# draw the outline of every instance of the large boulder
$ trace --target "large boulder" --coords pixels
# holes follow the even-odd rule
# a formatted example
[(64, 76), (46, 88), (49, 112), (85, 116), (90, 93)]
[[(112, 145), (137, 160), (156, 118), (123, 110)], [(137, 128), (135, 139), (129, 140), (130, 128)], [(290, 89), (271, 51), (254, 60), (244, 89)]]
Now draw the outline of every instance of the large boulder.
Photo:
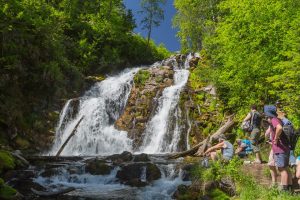
[(150, 160), (147, 154), (141, 153), (143, 154), (135, 155), (134, 154), (134, 158), (133, 161), (136, 162), (149, 162)]
[(138, 187), (142, 187), (150, 183), (155, 180), (159, 179), (161, 177), (161, 173), (159, 169), (155, 164), (149, 163), (133, 163), (122, 167), (122, 169), (118, 171), (116, 176), (120, 181), (121, 183), (132, 186)]
[(107, 157), (107, 159), (111, 161), (115, 164), (120, 164), (124, 162), (128, 162), (132, 161), (133, 157), (132, 153), (128, 152), (129, 151), (125, 151), (120, 154), (115, 154)]
[(112, 170), (112, 166), (108, 165), (104, 160), (93, 159), (95, 160), (88, 161), (85, 167), (85, 171), (93, 175), (105, 175), (110, 174), (111, 170)]

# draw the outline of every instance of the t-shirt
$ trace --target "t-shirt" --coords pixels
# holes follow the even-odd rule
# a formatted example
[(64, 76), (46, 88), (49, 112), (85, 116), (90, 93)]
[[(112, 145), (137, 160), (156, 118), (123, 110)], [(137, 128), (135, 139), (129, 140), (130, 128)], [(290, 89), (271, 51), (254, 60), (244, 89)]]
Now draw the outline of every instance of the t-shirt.
[(281, 121), (277, 118), (272, 118), (271, 123), (271, 131), (270, 129), (272, 141), (272, 149), (275, 154), (278, 153), (283, 153), (288, 152), (290, 151), (287, 139), (286, 136), (285, 138), (282, 132), (277, 143), (277, 145), (274, 144), (274, 141), (276, 130), (277, 125), (282, 125)]
[(230, 159), (232, 158), (234, 154), (234, 150), (233, 146), (230, 142), (226, 141), (224, 141), (224, 145), (221, 151), (222, 151), (223, 158), (224, 156), (226, 159)]

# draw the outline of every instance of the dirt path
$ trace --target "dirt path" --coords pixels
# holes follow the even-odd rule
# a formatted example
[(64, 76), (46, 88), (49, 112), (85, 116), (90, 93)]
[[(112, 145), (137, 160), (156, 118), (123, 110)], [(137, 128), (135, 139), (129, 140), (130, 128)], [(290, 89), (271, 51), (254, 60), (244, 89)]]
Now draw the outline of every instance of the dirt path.
[[(258, 181), (256, 182), (266, 187), (269, 187), (271, 184), (271, 176), (270, 176), (267, 164), (244, 164), (242, 169), (244, 173), (245, 173), (250, 176), (256, 178), (254, 179)], [(277, 181), (279, 181), (280, 183), (279, 177), (277, 177)]]
[[(270, 187), (272, 182), (271, 183), (271, 178), (268, 166), (267, 164), (244, 164), (242, 168), (242, 171), (246, 174), (252, 177), (254, 177), (257, 183), (260, 184), (265, 187)], [(297, 181), (296, 179), (293, 179), (293, 184), (294, 192), (300, 193), (300, 190), (298, 186)], [(279, 172), (277, 178), (277, 182), (280, 186), (280, 177)], [(294, 174), (293, 170), (292, 169), (292, 174)]]

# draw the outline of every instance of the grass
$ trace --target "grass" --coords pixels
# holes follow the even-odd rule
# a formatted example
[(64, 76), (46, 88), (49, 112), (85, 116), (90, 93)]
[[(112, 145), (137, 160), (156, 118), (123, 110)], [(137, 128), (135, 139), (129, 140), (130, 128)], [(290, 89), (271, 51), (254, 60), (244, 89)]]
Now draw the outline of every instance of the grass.
[[(210, 168), (206, 168), (198, 167), (194, 169), (193, 174), (194, 177), (200, 179), (201, 181), (205, 181), (220, 180), (224, 177), (230, 177), (235, 183), (237, 191), (237, 196), (231, 198), (231, 199), (252, 200), (270, 200), (268, 199), (277, 200), (293, 200), (300, 199), (300, 197), (291, 194), (287, 192), (280, 191), (277, 189), (269, 189), (262, 186), (258, 184), (254, 178), (243, 173), (240, 169), (242, 166), (242, 161), (235, 157), (232, 161), (227, 164), (220, 162), (211, 163)], [(219, 192), (221, 191), (216, 190), (209, 195), (214, 195), (213, 199), (229, 199), (223, 194)]]

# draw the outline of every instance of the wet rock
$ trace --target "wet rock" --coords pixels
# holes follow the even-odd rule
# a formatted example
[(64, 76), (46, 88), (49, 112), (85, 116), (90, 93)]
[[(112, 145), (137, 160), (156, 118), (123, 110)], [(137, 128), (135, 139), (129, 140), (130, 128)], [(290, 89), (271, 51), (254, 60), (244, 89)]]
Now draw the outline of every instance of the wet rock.
[(128, 162), (132, 160), (133, 158), (133, 157), (132, 153), (131, 153), (127, 151), (122, 152), (124, 153), (112, 155), (107, 157), (107, 159), (112, 161), (112, 162), (116, 164), (120, 164), (124, 162)]
[(141, 153), (143, 154), (135, 155), (133, 161), (136, 162), (149, 162), (150, 160), (147, 154)]
[(191, 177), (191, 173), (193, 168), (194, 168), (195, 164), (186, 164), (188, 165), (184, 165), (182, 168), (183, 171), (182, 178), (183, 181), (190, 181)]
[(151, 181), (150, 182), (154, 180), (156, 180), (160, 178), (161, 178), (161, 173), (159, 169), (156, 165), (151, 163), (147, 163), (146, 173), (146, 177), (147, 181)]
[(182, 197), (180, 196), (185, 196), (188, 192), (188, 186), (184, 185), (179, 185), (177, 188), (177, 189), (174, 193), (172, 197), (174, 199), (179, 199)]
[(59, 174), (59, 170), (56, 168), (51, 168), (49, 169), (45, 169), (45, 171), (40, 174), (40, 176), (48, 178)]
[(159, 169), (155, 164), (149, 163), (133, 163), (122, 167), (122, 169), (118, 171), (116, 176), (121, 182), (121, 183), (133, 186), (139, 187), (144, 186), (150, 183), (155, 180), (159, 179), (161, 177), (161, 173)]
[(108, 165), (105, 161), (96, 159), (95, 159), (91, 161), (89, 161), (86, 165), (85, 170), (86, 172), (91, 174), (94, 175), (105, 175), (110, 174), (110, 173), (112, 169), (112, 167)]
[[(174, 72), (171, 66), (159, 66), (155, 67), (142, 70), (136, 75), (134, 79), (135, 83), (132, 88), (129, 96), (127, 104), (123, 113), (115, 123), (116, 129), (127, 131), (129, 136), (133, 141), (134, 150), (140, 147), (142, 141), (141, 137), (146, 127), (147, 122), (151, 117), (157, 106), (156, 100), (162, 95), (162, 91), (173, 84), (173, 78)], [(175, 62), (171, 58), (171, 62)]]

